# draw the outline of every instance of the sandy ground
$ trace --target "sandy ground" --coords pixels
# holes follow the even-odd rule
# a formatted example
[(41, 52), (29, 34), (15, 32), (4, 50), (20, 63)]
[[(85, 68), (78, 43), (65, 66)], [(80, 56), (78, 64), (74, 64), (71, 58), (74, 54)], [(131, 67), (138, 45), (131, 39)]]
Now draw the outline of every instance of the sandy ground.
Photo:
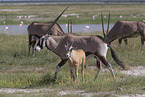
[(129, 75), (138, 76), (145, 76), (145, 67), (141, 66), (137, 66), (139, 67), (131, 67), (130, 70), (124, 71), (120, 71), (121, 73)]
[[(86, 92), (83, 90), (68, 90), (64, 91), (56, 92), (56, 90), (52, 89), (21, 89), (7, 88), (1, 88), (0, 91), (0, 93), (13, 94), (17, 95), (17, 94), (22, 96), (23, 94), (38, 95), (36, 96), (41, 95), (46, 95), (50, 92), (51, 92), (55, 91), (58, 96), (62, 96), (70, 94), (74, 94), (86, 97), (90, 97), (96, 95), (94, 96), (105, 95), (112, 94), (113, 96), (115, 93), (115, 91), (109, 92), (99, 92), (95, 93), (91, 92)], [(127, 94), (125, 95), (115, 95), (117, 97), (145, 97), (145, 94)]]

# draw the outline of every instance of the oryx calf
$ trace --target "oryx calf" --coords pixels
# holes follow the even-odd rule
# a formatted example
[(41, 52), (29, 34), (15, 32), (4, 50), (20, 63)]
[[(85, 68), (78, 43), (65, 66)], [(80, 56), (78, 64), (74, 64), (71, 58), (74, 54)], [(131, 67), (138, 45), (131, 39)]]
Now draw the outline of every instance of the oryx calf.
[[(70, 46), (67, 45), (69, 44), (65, 45), (65, 47), (67, 51), (66, 57), (68, 58), (69, 68), (70, 66), (70, 70), (71, 80), (73, 77), (73, 81), (75, 81), (76, 82), (78, 78), (78, 72), (79, 66), (81, 63), (82, 71), (81, 69), (82, 77), (82, 82), (84, 79), (84, 67), (86, 58), (85, 53), (82, 49), (75, 49), (72, 45)], [(75, 75), (74, 72), (74, 68), (75, 70)]]

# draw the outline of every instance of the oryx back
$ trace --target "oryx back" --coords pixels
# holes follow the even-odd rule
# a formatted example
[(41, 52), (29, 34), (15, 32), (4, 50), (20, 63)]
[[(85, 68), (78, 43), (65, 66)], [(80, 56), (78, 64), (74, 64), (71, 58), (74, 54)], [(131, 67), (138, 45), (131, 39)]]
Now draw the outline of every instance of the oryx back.
[[(57, 45), (56, 49), (51, 49), (52, 51), (56, 50), (54, 51), (58, 53), (55, 53), (61, 57), (61, 58), (66, 59), (66, 55), (65, 57), (66, 51), (64, 45), (65, 43), (66, 45), (68, 41), (69, 44), (73, 43), (73, 45), (77, 45), (77, 49), (81, 49), (85, 52), (88, 52), (93, 54), (97, 53), (95, 54), (101, 55), (106, 57), (106, 54), (108, 49), (107, 45), (103, 40), (96, 36), (79, 36), (70, 34), (66, 34), (62, 36), (50, 36), (58, 43), (58, 47)], [(49, 40), (49, 43), (46, 43), (50, 45), (50, 43), (51, 43), (53, 42)], [(48, 46), (48, 48), (53, 48), (52, 46)]]
[[(44, 23), (40, 23), (35, 22), (31, 23), (28, 27), (28, 33), (29, 35), (33, 35), (37, 37), (40, 37), (46, 33), (49, 28), (52, 24), (53, 22)], [(51, 35), (61, 35), (65, 33), (63, 31), (57, 22), (52, 28), (49, 33)]]

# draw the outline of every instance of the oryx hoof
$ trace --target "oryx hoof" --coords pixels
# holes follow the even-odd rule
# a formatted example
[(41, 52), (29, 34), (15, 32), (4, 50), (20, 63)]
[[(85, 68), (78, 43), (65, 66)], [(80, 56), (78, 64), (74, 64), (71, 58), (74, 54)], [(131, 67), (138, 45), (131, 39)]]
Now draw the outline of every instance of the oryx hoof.
[(53, 78), (52, 81), (55, 82), (56, 80), (56, 78)]

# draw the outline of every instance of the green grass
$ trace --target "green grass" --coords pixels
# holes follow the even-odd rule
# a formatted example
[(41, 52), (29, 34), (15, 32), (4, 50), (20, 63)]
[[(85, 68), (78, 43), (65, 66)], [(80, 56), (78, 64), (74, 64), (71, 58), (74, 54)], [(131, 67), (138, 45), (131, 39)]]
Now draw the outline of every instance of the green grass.
[[(91, 93), (104, 92), (111, 92), (115, 90), (115, 94), (103, 94), (99, 95), (102, 96), (108, 96), (112, 97), (116, 94), (131, 94), (137, 93), (142, 94), (144, 93), (145, 85), (145, 79), (142, 75), (142, 77), (127, 76), (118, 72), (121, 70), (119, 66), (112, 60), (110, 53), (110, 51), (108, 51), (107, 58), (114, 68), (117, 81), (114, 83), (113, 79), (109, 71), (105, 71), (104, 73), (99, 75), (98, 79), (94, 82), (93, 81), (94, 78), (96, 73), (96, 69), (92, 70), (90, 69), (86, 69), (85, 72), (85, 80), (83, 83), (81, 80), (81, 75), (79, 72), (79, 78), (77, 83), (72, 83), (70, 77), (68, 64), (64, 65), (60, 70), (56, 82), (52, 81), (56, 67), (56, 66), (60, 61), (59, 57), (52, 52), (51, 51), (47, 52), (46, 48), (40, 52), (36, 52), (36, 53), (35, 57), (27, 55), (27, 47), (28, 39), (27, 35), (9, 35), (1, 34), (0, 37), (0, 53), (0, 87), (3, 88), (24, 88), (28, 89), (39, 88), (37, 89), (46, 88), (51, 89), (51, 88), (55, 89), (54, 92), (50, 92), (48, 95), (45, 91), (42, 97), (48, 96), (52, 96), (56, 97), (59, 95), (55, 95), (55, 92), (58, 93), (62, 91), (68, 90), (72, 91), (73, 90), (83, 90), (88, 93), (93, 92)], [(130, 67), (137, 66), (144, 66), (145, 60), (144, 61), (145, 47), (141, 52), (139, 49), (141, 45), (140, 43), (140, 39), (136, 38), (137, 39), (129, 39), (130, 44), (126, 46), (123, 43), (122, 48), (119, 48), (118, 45), (117, 41), (112, 42), (112, 48), (114, 49), (120, 60), (122, 60), (126, 66)], [(87, 59), (86, 64), (89, 66), (95, 66), (96, 64), (96, 60), (94, 59)], [(22, 97), (32, 96), (36, 93), (20, 93)], [(9, 97), (13, 95), (18, 95), (19, 93), (12, 93), (12, 95), (10, 95), (6, 93), (0, 93), (1, 96), (6, 95), (6, 97)], [(79, 95), (77, 94), (69, 94), (67, 96), (75, 96), (79, 97)], [(96, 33), (84, 33), (87, 35), (95, 35)], [(117, 88), (119, 87), (123, 89), (123, 91), (118, 91)], [(98, 34), (102, 35), (99, 31)], [(36, 96), (40, 97), (40, 94)], [(82, 35), (82, 33), (79, 34)], [(103, 68), (105, 68), (104, 65)]]
[[(68, 19), (72, 19), (74, 24), (100, 24), (101, 22), (100, 18), (100, 14), (102, 11), (104, 16), (108, 16), (108, 12), (110, 11), (111, 15), (111, 23), (114, 23), (119, 20), (126, 20), (137, 21), (144, 20), (145, 14), (144, 16), (144, 12), (145, 6), (143, 5), (71, 5), (67, 11), (63, 14), (70, 14), (74, 13), (79, 14), (79, 18), (78, 18), (75, 16), (68, 16), (67, 18), (61, 17), (61, 19), (59, 21), (60, 24), (66, 24)], [(68, 6), (66, 5), (1, 5), (0, 8), (0, 12), (1, 16), (0, 16), (2, 21), (4, 20), (6, 21), (6, 24), (14, 25), (15, 24), (19, 24), (22, 19), (24, 22), (24, 24), (29, 24), (34, 21), (43, 22), (47, 22), (52, 21)], [(33, 15), (36, 16), (30, 19), (26, 18), (23, 17)], [(92, 16), (96, 15), (96, 20), (94, 21), (92, 20)], [(14, 11), (6, 11), (3, 9), (10, 9)], [(19, 21), (18, 16), (23, 16)], [(104, 19), (104, 22), (107, 23), (107, 19), (108, 18)], [(120, 15), (124, 17), (120, 19)], [(0, 24), (3, 25), (3, 23), (1, 22)]]

